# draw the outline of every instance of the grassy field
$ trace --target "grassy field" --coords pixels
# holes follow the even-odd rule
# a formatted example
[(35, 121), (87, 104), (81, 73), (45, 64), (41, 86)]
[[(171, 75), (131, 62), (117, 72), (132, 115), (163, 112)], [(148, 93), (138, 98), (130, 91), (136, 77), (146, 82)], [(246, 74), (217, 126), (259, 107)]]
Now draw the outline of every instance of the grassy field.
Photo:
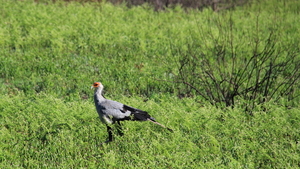
[[(0, 0), (0, 141), (0, 168), (296, 168), (300, 167), (300, 111), (299, 106), (287, 108), (271, 102), (265, 105), (267, 111), (255, 110), (251, 116), (238, 107), (234, 109), (217, 109), (197, 96), (189, 98), (178, 99), (179, 84), (170, 82), (176, 75), (181, 54), (200, 44), (206, 46), (207, 50), (202, 52), (210, 54), (215, 42), (225, 42), (229, 30), (233, 31), (232, 40), (239, 56), (244, 58), (243, 51), (250, 51), (254, 40), (261, 40), (259, 48), (263, 48), (266, 39), (272, 30), (276, 35), (278, 42), (277, 51), (287, 46), (294, 46), (296, 52), (300, 45), (299, 14), (300, 4), (296, 1), (267, 1), (238, 8), (234, 10), (215, 13), (208, 9), (201, 11), (184, 11), (179, 7), (161, 12), (155, 12), (147, 6), (128, 8), (124, 6), (114, 6), (107, 3), (95, 4), (86, 4), (58, 2), (54, 4), (36, 3), (28, 0), (20, 1)], [(171, 133), (158, 126), (145, 122), (124, 122), (125, 135), (106, 145), (100, 145), (107, 137), (105, 126), (101, 123), (95, 110), (92, 98), (93, 92), (90, 87), (94, 81), (100, 81), (104, 83), (106, 97), (147, 111), (160, 122), (173, 129), (175, 133)]]
[(91, 102), (85, 101), (79, 101), (67, 102), (48, 95), (40, 95), (35, 97), (27, 98), (21, 95), (12, 97), (6, 96), (1, 97), (0, 106), (1, 112), (1, 168), (88, 168), (225, 168), (297, 168), (299, 164), (299, 123), (300, 117), (298, 109), (287, 110), (283, 108), (271, 107), (272, 113), (257, 112), (254, 117), (250, 116), (239, 110), (222, 111), (210, 106), (199, 107), (192, 98), (180, 100), (173, 97), (165, 97), (161, 96), (156, 99), (143, 103), (139, 97), (133, 98), (122, 97), (119, 101), (134, 105), (149, 111), (160, 122), (176, 130), (171, 134), (160, 127), (146, 122), (130, 122), (124, 123), (125, 137), (117, 137), (115, 142), (105, 145), (99, 146), (107, 137), (105, 126), (99, 120)]

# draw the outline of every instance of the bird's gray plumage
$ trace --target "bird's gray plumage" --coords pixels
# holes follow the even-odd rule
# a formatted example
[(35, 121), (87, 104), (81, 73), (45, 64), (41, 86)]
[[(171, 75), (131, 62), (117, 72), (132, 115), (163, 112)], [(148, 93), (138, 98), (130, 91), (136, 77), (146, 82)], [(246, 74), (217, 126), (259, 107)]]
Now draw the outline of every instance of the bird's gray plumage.
[(147, 112), (128, 106), (116, 101), (105, 99), (102, 94), (103, 89), (103, 85), (100, 83), (99, 87), (96, 88), (94, 95), (94, 100), (97, 111), (102, 122), (106, 123), (107, 124), (111, 124), (116, 120), (134, 120), (145, 121), (149, 118), (150, 120), (154, 120), (154, 118), (150, 116)]
[[(127, 120), (146, 121), (150, 121), (163, 127), (166, 128), (166, 127), (155, 121), (155, 119), (148, 114), (148, 112), (128, 106), (116, 101), (106, 99), (102, 94), (104, 86), (99, 82), (95, 82), (91, 88), (95, 88), (94, 99), (96, 109), (102, 122), (106, 124), (109, 135), (109, 140), (107, 141), (112, 141), (112, 135), (111, 130), (112, 130), (109, 126), (110, 124), (114, 124), (116, 121), (121, 126), (120, 121)], [(167, 128), (169, 131), (173, 131), (171, 129)], [(118, 132), (122, 134), (120, 130)]]
[[(96, 108), (100, 118), (102, 122), (106, 123), (107, 124), (111, 124), (113, 123), (113, 119), (123, 119), (130, 116), (131, 114), (131, 112), (129, 111), (122, 111), (123, 104), (120, 103), (115, 101), (109, 100), (105, 100), (101, 102), (99, 102), (95, 101)], [(96, 95), (95, 97), (97, 97)]]

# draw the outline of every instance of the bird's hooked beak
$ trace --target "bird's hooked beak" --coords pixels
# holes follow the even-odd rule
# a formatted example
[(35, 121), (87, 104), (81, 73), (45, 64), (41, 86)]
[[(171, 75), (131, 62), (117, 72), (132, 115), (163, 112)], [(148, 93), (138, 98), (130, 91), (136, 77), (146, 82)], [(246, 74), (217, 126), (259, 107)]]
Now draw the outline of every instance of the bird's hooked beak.
[(94, 89), (94, 86), (92, 86), (89, 88)]

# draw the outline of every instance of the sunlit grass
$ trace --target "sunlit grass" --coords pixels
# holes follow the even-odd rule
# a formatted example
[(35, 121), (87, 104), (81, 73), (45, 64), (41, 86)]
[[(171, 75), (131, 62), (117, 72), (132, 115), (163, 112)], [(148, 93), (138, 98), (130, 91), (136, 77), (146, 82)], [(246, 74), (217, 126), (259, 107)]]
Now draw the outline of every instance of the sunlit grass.
[(255, 6), (246, 10), (240, 9), (231, 12), (225, 11), (218, 14), (210, 10), (185, 12), (179, 8), (162, 12), (156, 12), (146, 7), (137, 7), (129, 8), (103, 3), (98, 4), (90, 3), (85, 4), (60, 2), (52, 4), (38, 3), (30, 1), (10, 1), (2, 0), (0, 30), (0, 70), (1, 81), (5, 83), (0, 86), (1, 93), (8, 93), (15, 94), (17, 90), (21, 90), (26, 94), (32, 94), (44, 92), (71, 100), (87, 97), (88, 86), (95, 81), (103, 81), (107, 91), (115, 95), (123, 94), (128, 95), (143, 95), (149, 97), (155, 93), (176, 93), (179, 88), (175, 84), (158, 80), (167, 80), (172, 81), (174, 76), (178, 74), (178, 62), (181, 55), (187, 53), (191, 50), (195, 53), (200, 49), (208, 49), (197, 52), (209, 55), (216, 44), (225, 43), (230, 43), (228, 36), (231, 24), (233, 27), (233, 45), (239, 57), (248, 57), (247, 52), (252, 51), (255, 38), (262, 39), (259, 48), (264, 48), (265, 39), (269, 36), (270, 31), (274, 31), (283, 46), (300, 46), (298, 26), (296, 21), (300, 18), (295, 12), (288, 10), (281, 14), (275, 11), (264, 11), (256, 12)]
[[(132, 98), (122, 97), (119, 101), (129, 103), (142, 109), (146, 110), (160, 122), (173, 129), (175, 133), (170, 133), (159, 126), (146, 122), (124, 122), (125, 136), (117, 137), (115, 141), (109, 144), (101, 145), (106, 139), (107, 135), (105, 126), (100, 121), (91, 100), (83, 102), (79, 101), (66, 103), (62, 100), (54, 98), (48, 95), (41, 95), (28, 100), (25, 96), (16, 96), (12, 97), (6, 96), (1, 97), (0, 107), (1, 111), (1, 169), (9, 166), (22, 167), (99, 167), (119, 168), (154, 167), (164, 168), (169, 167), (202, 167), (233, 167), (237, 168), (276, 167), (297, 167), (299, 159), (299, 128), (297, 123), (300, 119), (299, 110), (295, 109), (288, 110), (271, 106), (272, 112), (268, 114), (257, 112), (253, 118), (239, 110), (222, 111), (210, 106), (200, 107), (191, 99), (180, 100), (172, 97), (164, 99), (158, 102), (151, 99), (147, 103), (142, 102), (142, 98)], [(188, 104), (189, 110), (185, 108)]]
[[(266, 107), (267, 111), (253, 111), (254, 116), (250, 116), (241, 109), (217, 109), (197, 97), (178, 99), (178, 84), (164, 81), (172, 81), (177, 69), (179, 54), (198, 49), (189, 49), (190, 46), (204, 45), (209, 49), (214, 45), (213, 40), (227, 41), (221, 35), (227, 31), (219, 32), (218, 27), (232, 22), (237, 32), (233, 39), (238, 42), (236, 48), (238, 54), (249, 50), (256, 36), (267, 37), (269, 29), (274, 29), (280, 36), (281, 43), (299, 46), (299, 15), (294, 11), (290, 11), (284, 6), (279, 12), (266, 7), (266, 10), (257, 11), (258, 5), (246, 9), (238, 8), (234, 11), (215, 13), (208, 9), (201, 11), (192, 11), (186, 12), (179, 8), (162, 12), (155, 12), (145, 6), (129, 8), (104, 3), (96, 4), (85, 4), (60, 2), (53, 4), (36, 3), (32, 1), (18, 1), (0, 0), (0, 131), (0, 168), (298, 168), (300, 159), (299, 134), (299, 109), (294, 108), (290, 109), (269, 103)], [(173, 129), (175, 133), (170, 133), (159, 126), (146, 122), (124, 122), (125, 135), (108, 144), (100, 145), (107, 138), (106, 127), (99, 121), (92, 99), (93, 92), (89, 86), (96, 81), (103, 82), (106, 97), (147, 111), (159, 122)], [(259, 34), (254, 34), (255, 23), (259, 23)], [(216, 37), (209, 37), (207, 32), (212, 32)], [(209, 50), (201, 52), (209, 54)]]

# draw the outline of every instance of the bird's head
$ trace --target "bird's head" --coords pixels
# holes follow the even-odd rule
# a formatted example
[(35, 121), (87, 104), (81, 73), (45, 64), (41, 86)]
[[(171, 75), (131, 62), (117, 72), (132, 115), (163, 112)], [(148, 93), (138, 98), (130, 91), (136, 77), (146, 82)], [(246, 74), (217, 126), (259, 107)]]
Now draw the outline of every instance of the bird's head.
[(91, 87), (91, 89), (95, 89), (94, 88), (96, 89), (99, 88), (103, 89), (103, 85), (99, 82), (95, 82)]

